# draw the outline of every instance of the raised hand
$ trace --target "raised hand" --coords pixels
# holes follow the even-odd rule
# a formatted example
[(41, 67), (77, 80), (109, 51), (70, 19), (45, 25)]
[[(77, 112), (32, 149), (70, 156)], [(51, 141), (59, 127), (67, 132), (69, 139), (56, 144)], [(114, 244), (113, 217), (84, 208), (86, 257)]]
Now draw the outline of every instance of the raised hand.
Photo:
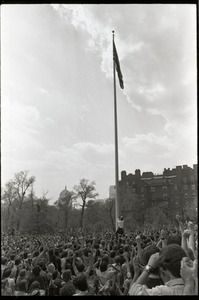
[(183, 221), (181, 219), (181, 216), (177, 214), (176, 217), (177, 221), (179, 222)]
[(191, 233), (189, 229), (185, 229), (187, 230), (184, 230), (182, 234), (184, 238), (187, 238), (185, 239), (189, 238), (189, 237)]
[(159, 264), (160, 256), (159, 257), (159, 252), (152, 254), (149, 259), (148, 264), (149, 265), (153, 267), (153, 268), (157, 268)]
[(135, 239), (136, 241), (136, 243), (141, 243), (141, 239), (140, 235), (137, 235)]

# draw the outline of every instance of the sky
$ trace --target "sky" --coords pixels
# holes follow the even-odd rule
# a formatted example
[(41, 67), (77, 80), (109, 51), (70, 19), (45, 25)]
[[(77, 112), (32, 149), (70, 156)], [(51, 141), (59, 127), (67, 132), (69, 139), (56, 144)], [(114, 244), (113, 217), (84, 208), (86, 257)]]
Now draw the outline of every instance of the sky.
[(115, 184), (114, 98), (112, 32), (115, 31), (115, 41), (124, 83), (124, 89), (120, 88), (116, 72), (117, 117), (118, 127), (118, 154), (119, 180), (123, 171), (134, 174), (137, 168), (142, 172), (151, 171), (155, 174), (162, 174), (165, 168), (174, 168), (178, 165), (187, 165), (191, 167), (197, 163), (197, 95), (196, 4), (12, 4), (3, 4), (1, 8), (1, 186), (4, 187), (6, 182), (14, 178), (14, 174), (27, 169), (29, 176), (35, 176), (36, 180), (34, 187), (37, 197), (46, 193), (52, 205), (58, 198), (61, 191), (66, 187), (70, 191), (84, 178), (96, 183), (95, 187), (100, 199), (109, 198), (109, 187)]

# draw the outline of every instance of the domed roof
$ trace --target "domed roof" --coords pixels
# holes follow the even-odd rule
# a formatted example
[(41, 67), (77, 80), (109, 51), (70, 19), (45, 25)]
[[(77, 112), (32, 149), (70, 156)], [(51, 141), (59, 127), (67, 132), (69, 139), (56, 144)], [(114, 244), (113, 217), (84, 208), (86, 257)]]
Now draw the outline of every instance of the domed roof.
[(66, 186), (65, 188), (60, 194), (60, 198), (65, 198), (71, 196), (71, 193), (67, 190)]

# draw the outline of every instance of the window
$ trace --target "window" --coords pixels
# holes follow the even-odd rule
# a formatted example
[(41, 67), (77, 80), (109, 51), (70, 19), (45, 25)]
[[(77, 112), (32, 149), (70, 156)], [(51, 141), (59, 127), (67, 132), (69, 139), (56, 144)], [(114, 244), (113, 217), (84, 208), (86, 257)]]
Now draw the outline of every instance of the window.
[(188, 198), (188, 193), (185, 193), (184, 196), (186, 198)]
[(192, 190), (195, 190), (195, 184), (192, 184), (191, 186)]
[(192, 175), (190, 176), (191, 182), (194, 182), (195, 180), (194, 176)]
[(188, 186), (185, 184), (184, 183), (183, 189), (186, 190), (188, 189)]
[(166, 193), (164, 193), (163, 196), (163, 200), (167, 200), (167, 198), (168, 198)]
[(167, 191), (167, 186), (164, 186), (162, 187), (163, 191)]
[(144, 191), (144, 187), (141, 187), (141, 191), (143, 194)]
[(155, 193), (152, 193), (151, 198), (152, 196), (152, 200), (155, 200)]
[(151, 192), (155, 193), (153, 192), (155, 192), (155, 187), (151, 187)]
[(135, 187), (134, 189), (133, 187), (132, 192), (135, 193), (136, 191)]
[(141, 194), (141, 197), (144, 198), (144, 194)]

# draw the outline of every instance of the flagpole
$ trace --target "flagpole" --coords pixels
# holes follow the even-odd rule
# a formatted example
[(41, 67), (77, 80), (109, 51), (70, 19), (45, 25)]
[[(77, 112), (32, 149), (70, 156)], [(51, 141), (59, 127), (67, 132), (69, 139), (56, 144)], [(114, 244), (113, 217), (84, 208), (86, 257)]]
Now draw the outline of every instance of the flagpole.
[[(118, 198), (119, 200), (118, 193), (119, 195), (118, 182), (119, 178), (118, 174), (119, 170), (118, 165), (118, 137), (117, 120), (117, 109), (116, 92), (116, 87), (115, 70), (115, 61), (113, 58), (113, 70), (114, 88), (114, 116), (115, 134), (115, 185), (116, 189), (115, 198), (115, 208), (116, 226), (116, 231), (117, 229), (117, 219), (119, 216), (119, 207)], [(112, 31), (113, 37), (113, 48), (114, 46), (114, 31)], [(114, 52), (114, 49), (113, 50)]]

